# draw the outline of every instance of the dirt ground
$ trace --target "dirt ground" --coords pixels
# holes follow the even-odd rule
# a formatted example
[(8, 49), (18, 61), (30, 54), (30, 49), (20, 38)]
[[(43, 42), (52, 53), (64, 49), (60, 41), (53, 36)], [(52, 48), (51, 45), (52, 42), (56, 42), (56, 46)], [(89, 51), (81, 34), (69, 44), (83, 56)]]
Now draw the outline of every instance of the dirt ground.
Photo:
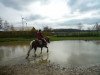
[(60, 65), (56, 65), (53, 63), (46, 63), (48, 64), (44, 63), (41, 64), (37, 63), (32, 64), (30, 63), (25, 63), (21, 64), (9, 65), (6, 65), (0, 66), (0, 75), (100, 75), (100, 65), (92, 65), (87, 67), (85, 66), (76, 66), (68, 65), (65, 67), (61, 67)]

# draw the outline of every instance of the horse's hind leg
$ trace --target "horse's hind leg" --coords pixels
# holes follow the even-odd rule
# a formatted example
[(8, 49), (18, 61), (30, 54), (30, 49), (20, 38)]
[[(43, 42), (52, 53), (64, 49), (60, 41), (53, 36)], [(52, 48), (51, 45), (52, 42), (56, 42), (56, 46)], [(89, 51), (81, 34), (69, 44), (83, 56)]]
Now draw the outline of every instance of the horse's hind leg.
[(34, 47), (34, 52), (36, 58), (36, 51), (37, 47)]

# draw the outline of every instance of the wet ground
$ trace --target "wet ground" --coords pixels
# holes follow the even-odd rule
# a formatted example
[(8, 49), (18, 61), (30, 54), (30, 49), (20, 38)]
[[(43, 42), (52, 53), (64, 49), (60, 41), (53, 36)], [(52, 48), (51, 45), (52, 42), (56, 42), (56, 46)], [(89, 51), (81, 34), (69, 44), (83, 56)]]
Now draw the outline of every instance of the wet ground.
[(29, 44), (25, 44), (23, 45), (19, 44), (15, 45), (1, 45), (0, 48), (0, 75), (33, 75), (33, 74), (38, 75), (100, 75), (100, 42), (98, 41), (82, 41), (75, 40), (77, 41), (68, 40), (70, 41), (54, 41), (49, 44), (48, 45), (49, 49), (49, 53), (47, 53), (45, 48), (44, 47), (43, 52), (44, 53), (40, 54), (40, 49), (37, 49), (37, 54), (36, 58), (34, 55), (34, 51), (32, 50), (28, 59), (25, 59), (27, 53), (28, 47), (29, 49)]

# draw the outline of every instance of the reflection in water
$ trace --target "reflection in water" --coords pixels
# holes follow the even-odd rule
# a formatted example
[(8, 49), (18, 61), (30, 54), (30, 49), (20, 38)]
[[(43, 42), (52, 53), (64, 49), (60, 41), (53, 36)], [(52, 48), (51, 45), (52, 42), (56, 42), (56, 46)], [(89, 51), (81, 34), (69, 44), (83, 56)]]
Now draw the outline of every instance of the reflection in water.
[(15, 45), (17, 46), (13, 45), (15, 46), (11, 45), (13, 46), (0, 46), (0, 61), (7, 60), (18, 57), (25, 55), (28, 49), (28, 46), (26, 45)]
[[(41, 54), (40, 55), (41, 49), (38, 48), (36, 53), (37, 55), (38, 56), (34, 57), (34, 50), (31, 51), (30, 56), (28, 60), (29, 63), (51, 63), (49, 62), (59, 64), (63, 66), (67, 64), (78, 65), (82, 65), (95, 64), (100, 63), (100, 41), (85, 41), (79, 40), (81, 41), (75, 40), (77, 41), (72, 41), (68, 40), (70, 41), (54, 41), (49, 44), (48, 45), (49, 49), (49, 53), (47, 53), (45, 48), (43, 48), (43, 53)], [(30, 45), (27, 44), (23, 45), (16, 45), (0, 46), (0, 61), (9, 61), (10, 59), (17, 58), (23, 60), (21, 61), (25, 60), (20, 58), (22, 57), (26, 57), (26, 56), (29, 46)]]
[(100, 41), (91, 41), (95, 44), (100, 45)]
[(29, 63), (30, 63), (43, 64), (43, 63), (47, 64), (45, 63), (50, 63), (49, 56), (49, 54), (48, 53), (42, 54), (40, 53), (39, 55), (35, 54), (37, 55), (27, 59)]
[(95, 64), (100, 63), (100, 58), (99, 60), (100, 56), (100, 46), (96, 44), (91, 41), (85, 42), (87, 41), (83, 41), (79, 40), (81, 41), (58, 41), (52, 42), (49, 46), (49, 48), (52, 53), (50, 53), (50, 58), (52, 61), (53, 62), (54, 62), (61, 65), (71, 64), (76, 65), (80, 65)]

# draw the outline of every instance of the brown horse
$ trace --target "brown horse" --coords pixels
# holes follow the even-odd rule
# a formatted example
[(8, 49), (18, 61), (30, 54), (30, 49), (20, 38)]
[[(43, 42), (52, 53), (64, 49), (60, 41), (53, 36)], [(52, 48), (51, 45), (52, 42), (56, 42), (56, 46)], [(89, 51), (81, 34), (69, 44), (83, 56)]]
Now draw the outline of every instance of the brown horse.
[[(41, 53), (42, 53), (42, 48), (45, 47), (47, 48), (47, 52), (48, 52), (48, 47), (47, 47), (47, 43), (50, 43), (50, 41), (48, 37), (45, 37), (44, 40), (34, 40), (30, 42), (30, 47), (28, 53), (27, 54), (26, 60), (29, 57), (30, 51), (34, 48), (34, 54), (37, 55), (35, 54), (36, 53), (37, 47), (41, 48)], [(44, 41), (44, 40), (46, 40)], [(45, 41), (47, 41), (45, 42)]]

